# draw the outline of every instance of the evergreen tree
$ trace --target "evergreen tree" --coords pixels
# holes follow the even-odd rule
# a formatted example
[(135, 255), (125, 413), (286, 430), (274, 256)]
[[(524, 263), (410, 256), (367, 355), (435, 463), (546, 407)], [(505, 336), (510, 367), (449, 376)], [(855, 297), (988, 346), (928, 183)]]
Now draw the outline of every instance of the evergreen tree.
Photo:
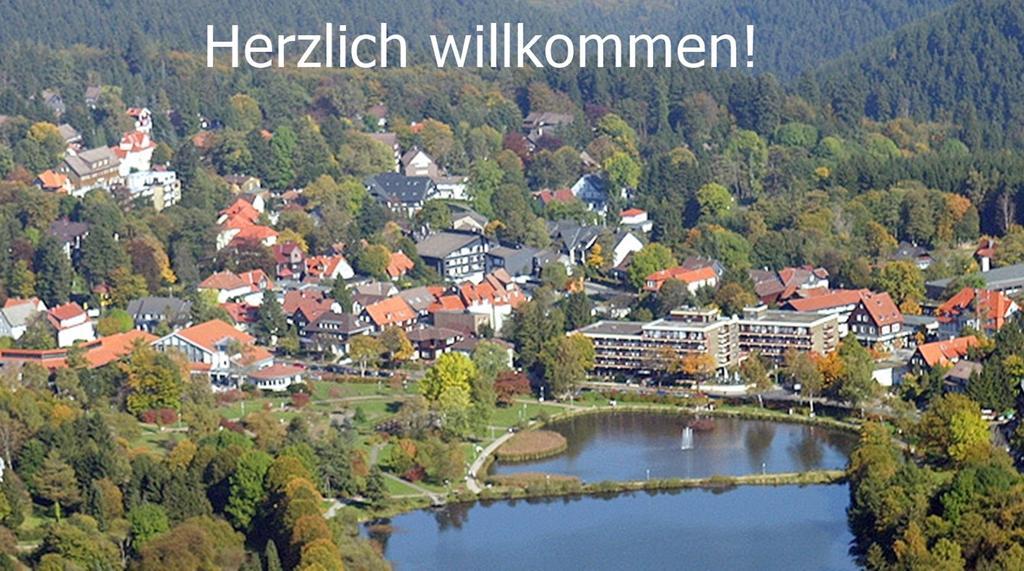
[(37, 250), (34, 263), (36, 278), (36, 290), (40, 298), (47, 306), (52, 307), (66, 302), (69, 298), (74, 274), (69, 261), (65, 255), (60, 244), (55, 238), (47, 236), (41, 243)]

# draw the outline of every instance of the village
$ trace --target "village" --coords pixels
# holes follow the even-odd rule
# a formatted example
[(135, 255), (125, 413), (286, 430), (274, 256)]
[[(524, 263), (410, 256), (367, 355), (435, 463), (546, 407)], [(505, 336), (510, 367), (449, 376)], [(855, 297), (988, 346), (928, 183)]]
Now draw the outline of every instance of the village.
[[(37, 320), (48, 325), (57, 345), (54, 349), (0, 349), (0, 365), (8, 369), (32, 362), (51, 370), (65, 366), (71, 349), (82, 350), (93, 367), (127, 356), (136, 342), (185, 353), (195, 374), (208, 376), (215, 390), (254, 389), (279, 393), (336, 363), (357, 370), (400, 361), (432, 362), (449, 351), (470, 355), (482, 340), (505, 347), (510, 367), (515, 363), (514, 313), (543, 286), (561, 296), (586, 296), (584, 322), (566, 334), (589, 338), (595, 353), (587, 373), (598, 380), (653, 380), (717, 387), (726, 394), (743, 394), (749, 387), (740, 374), (742, 361), (755, 354), (778, 372), (796, 352), (828, 357), (850, 336), (872, 352), (872, 379), (885, 389), (899, 386), (903, 377), (941, 370), (944, 390), (962, 392), (981, 365), (969, 358), (981, 339), (991, 337), (1021, 310), (1013, 298), (1024, 286), (1024, 265), (992, 267), (997, 241), (985, 237), (973, 253), (982, 284), (950, 290), (951, 278), (927, 282), (928, 299), (913, 314), (901, 310), (888, 292), (836, 287), (825, 268), (808, 266), (752, 269), (747, 272), (754, 294), (731, 314), (715, 304), (726, 266), (714, 258), (692, 256), (673, 266), (660, 259), (641, 276), (632, 263), (652, 250), (651, 221), (646, 210), (628, 205), (631, 189), (612, 185), (607, 174), (584, 150), (578, 158), (585, 173), (570, 187), (537, 190), (532, 196), (540, 208), (564, 208), (572, 217), (546, 221), (546, 248), (495, 237), (493, 221), (473, 209), (468, 175), (449, 172), (420, 147), (403, 148), (387, 126), (386, 108), (378, 105), (367, 112), (377, 121), (368, 137), (393, 155), (394, 170), (365, 177), (366, 194), (392, 215), (394, 231), (409, 237), (407, 251), (374, 246), (374, 262), (351, 263), (352, 248), (340, 243), (313, 252), (293, 231), (275, 229), (275, 224), (286, 212), (309, 208), (302, 188), (267, 189), (257, 177), (238, 172), (222, 176), (235, 198), (218, 215), (217, 251), (262, 248), (273, 254), (273, 270), (219, 271), (202, 278), (190, 295), (137, 297), (126, 302), (132, 329), (102, 336), (97, 327), (109, 307), (109, 294), (101, 288), (88, 300), (48, 307), (37, 298), (8, 298), (0, 315), (0, 335), (16, 342)], [(39, 173), (34, 182), (41, 190), (80, 198), (93, 191), (109, 192), (123, 208), (163, 210), (181, 201), (181, 184), (169, 164), (155, 164), (151, 111), (145, 107), (124, 110), (134, 124), (117, 146), (86, 149), (72, 124), (57, 126), (66, 147), (62, 165)], [(531, 149), (573, 122), (572, 115), (546, 112), (529, 114), (522, 124), (523, 142)], [(90, 225), (63, 217), (49, 227), (70, 261), (77, 259)], [(924, 270), (931, 262), (928, 250), (903, 242), (890, 258)], [(680, 300), (656, 319), (637, 321), (643, 299)], [(222, 309), (225, 319), (195, 321), (191, 298), (197, 296)], [(271, 335), (255, 335), (266, 319), (265, 303), (285, 319)], [(431, 269), (432, 283), (410, 277), (418, 265)], [(60, 113), (62, 102), (53, 94), (46, 102)], [(298, 343), (281, 350), (289, 335)], [(389, 344), (378, 343), (385, 336), (399, 337)], [(202, 146), (205, 130), (193, 139)]]

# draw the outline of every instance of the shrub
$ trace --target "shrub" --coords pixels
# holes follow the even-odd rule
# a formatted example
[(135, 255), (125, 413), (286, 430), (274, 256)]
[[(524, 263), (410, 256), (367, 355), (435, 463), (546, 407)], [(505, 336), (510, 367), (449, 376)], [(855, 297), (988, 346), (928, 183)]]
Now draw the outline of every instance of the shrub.
[(291, 395), (291, 404), (293, 407), (301, 409), (308, 405), (311, 399), (308, 393), (298, 392)]

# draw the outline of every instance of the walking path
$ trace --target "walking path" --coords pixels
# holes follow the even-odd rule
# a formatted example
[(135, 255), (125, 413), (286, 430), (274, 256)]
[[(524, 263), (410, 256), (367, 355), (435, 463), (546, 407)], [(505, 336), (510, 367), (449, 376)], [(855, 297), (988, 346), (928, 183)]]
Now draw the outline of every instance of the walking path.
[(478, 454), (469, 469), (466, 478), (466, 484), (468, 489), (475, 494), (479, 494), (482, 490), (477, 475), (478, 471), (482, 468), (487, 458), (499, 447), (516, 434), (512, 432), (507, 432), (492, 442)]

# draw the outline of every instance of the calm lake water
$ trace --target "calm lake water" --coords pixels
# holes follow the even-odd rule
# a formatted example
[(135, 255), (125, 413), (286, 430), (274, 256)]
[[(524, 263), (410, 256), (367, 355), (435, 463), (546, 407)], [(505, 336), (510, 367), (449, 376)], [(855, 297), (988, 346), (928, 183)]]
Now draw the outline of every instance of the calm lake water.
[(585, 483), (612, 480), (643, 480), (650, 469), (650, 478), (689, 477), (707, 477), (715, 475), (742, 475), (762, 472), (775, 473), (805, 471), (815, 469), (844, 469), (856, 439), (855, 435), (805, 425), (711, 417), (704, 422), (711, 428), (692, 432), (692, 449), (681, 450), (683, 428), (690, 419), (680, 416), (644, 413), (619, 413), (581, 416), (548, 425), (547, 429), (561, 432), (568, 439), (568, 450), (557, 456), (533, 462), (508, 464), (495, 463), (490, 471), (495, 474), (538, 472), (579, 476)]
[[(845, 517), (849, 491), (845, 485), (741, 487), (725, 491), (688, 490), (651, 493), (642, 492), (603, 497), (540, 499), (455, 505), (443, 509), (412, 512), (392, 519), (387, 535), (374, 534), (397, 569), (466, 570), (684, 569), (689, 570), (843, 570), (856, 568), (847, 551), (852, 540)], [(652, 477), (703, 477), (718, 474), (737, 475), (755, 473), (844, 468), (855, 440), (854, 436), (803, 425), (715, 418), (710, 429), (694, 431), (691, 450), (680, 450), (685, 418), (658, 414), (624, 413), (580, 417), (547, 426), (567, 436), (568, 450), (557, 457), (523, 464), (495, 465), (494, 473), (543, 472), (576, 475), (587, 481), (644, 479), (648, 468)]]
[(852, 538), (845, 517), (849, 489), (843, 485), (743, 487), (717, 493), (701, 490), (630, 494), (607, 498), (594, 497), (457, 505), (434, 511), (418, 511), (395, 517), (391, 522), (392, 532), (384, 542), (385, 554), (398, 570), (591, 570), (598, 569), (643, 570), (651, 569), (795, 571), (800, 570), (843, 570), (856, 568), (847, 551)]

